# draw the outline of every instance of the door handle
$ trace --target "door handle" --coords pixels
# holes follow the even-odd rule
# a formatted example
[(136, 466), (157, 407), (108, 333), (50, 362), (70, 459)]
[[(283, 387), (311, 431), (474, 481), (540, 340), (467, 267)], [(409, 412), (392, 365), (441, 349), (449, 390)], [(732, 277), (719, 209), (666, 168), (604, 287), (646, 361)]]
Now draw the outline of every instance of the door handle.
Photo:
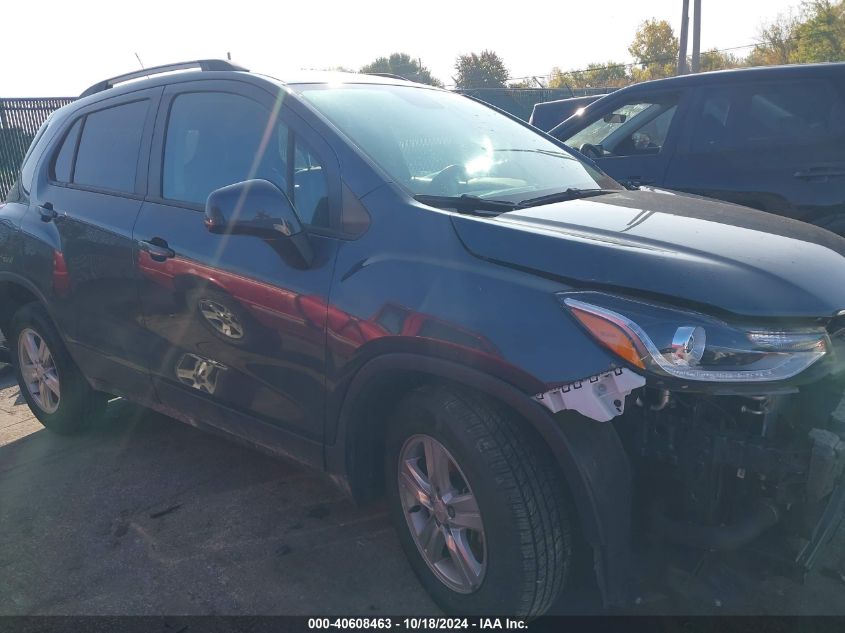
[(149, 255), (154, 261), (163, 262), (168, 259), (175, 257), (175, 252), (167, 246), (167, 242), (160, 238), (153, 238), (152, 240), (146, 241), (139, 241), (138, 245), (141, 250), (148, 253)]
[(845, 176), (845, 168), (841, 167), (833, 166), (817, 165), (819, 166), (812, 166), (795, 172), (793, 177), (800, 179), (809, 181), (810, 180), (818, 179), (826, 181), (832, 177), (840, 177)]
[(45, 204), (39, 206), (38, 209), (42, 222), (50, 222), (54, 220), (58, 217), (58, 213), (54, 209), (52, 203), (48, 202), (43, 203)]

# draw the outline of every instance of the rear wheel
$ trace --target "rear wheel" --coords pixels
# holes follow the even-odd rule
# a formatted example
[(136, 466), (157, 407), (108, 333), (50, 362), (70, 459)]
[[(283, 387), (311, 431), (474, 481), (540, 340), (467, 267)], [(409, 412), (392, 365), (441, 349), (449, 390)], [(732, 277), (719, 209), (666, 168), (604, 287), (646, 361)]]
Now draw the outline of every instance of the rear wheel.
[(104, 414), (107, 396), (92, 389), (70, 357), (49, 317), (40, 305), (33, 303), (21, 307), (13, 317), (9, 333), (9, 347), (21, 393), (32, 411), (42, 424), (52, 431), (62, 434), (70, 434), (82, 431)]
[(511, 615), (539, 615), (546, 611), (562, 590), (571, 560), (571, 540), (561, 483), (543, 446), (522, 430), (517, 420), (495, 403), (473, 393), (444, 386), (428, 386), (414, 391), (399, 404), (389, 427), (386, 446), (386, 470), (390, 508), (398, 536), (416, 574), (439, 606), (449, 613), (468, 615), (506, 614)]

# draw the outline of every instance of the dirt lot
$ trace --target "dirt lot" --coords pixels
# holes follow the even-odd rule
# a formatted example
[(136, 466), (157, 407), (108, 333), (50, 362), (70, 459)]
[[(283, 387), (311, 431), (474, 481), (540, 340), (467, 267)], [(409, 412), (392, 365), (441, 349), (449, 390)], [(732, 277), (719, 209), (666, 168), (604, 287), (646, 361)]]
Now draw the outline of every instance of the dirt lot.
[[(51, 435), (33, 418), (7, 372), (0, 372), (0, 614), (430, 614), (438, 612), (412, 575), (382, 509), (357, 509), (321, 476), (162, 417), (119, 403), (112, 404), (109, 421), (84, 437), (64, 438)], [(642, 603), (635, 611), (650, 613), (704, 613), (845, 614), (845, 585), (833, 572), (839, 561), (824, 561), (825, 573), (811, 575), (803, 586), (781, 577), (752, 580), (719, 560), (709, 558), (691, 570), (661, 570), (642, 589)], [(591, 612), (593, 603), (576, 596), (556, 607), (559, 612)]]

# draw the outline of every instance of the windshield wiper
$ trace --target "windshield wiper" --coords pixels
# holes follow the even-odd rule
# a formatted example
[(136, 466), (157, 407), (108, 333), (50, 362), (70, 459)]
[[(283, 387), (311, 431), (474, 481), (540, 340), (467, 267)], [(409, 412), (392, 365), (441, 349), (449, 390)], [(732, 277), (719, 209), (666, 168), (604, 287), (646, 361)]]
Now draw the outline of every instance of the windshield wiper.
[(602, 189), (598, 188), (594, 189), (569, 188), (563, 191), (520, 201), (516, 206), (518, 208), (538, 206), (551, 203), (593, 197), (607, 194), (618, 193), (625, 189)]
[(540, 149), (503, 148), (492, 150), (495, 152), (519, 152), (534, 153), (572, 160), (577, 160), (571, 155), (562, 150), (560, 151), (556, 151)]
[(564, 191), (528, 199), (518, 202), (514, 202), (503, 200), (485, 199), (475, 195), (465, 194), (458, 196), (445, 196), (420, 194), (413, 197), (417, 201), (434, 207), (454, 210), (461, 213), (489, 216), (535, 206), (614, 193), (625, 190), (605, 189), (589, 189), (569, 188)]
[(430, 206), (446, 209), (452, 209), (458, 212), (485, 215), (493, 215), (514, 210), (520, 207), (517, 203), (506, 201), (485, 199), (478, 196), (466, 194), (459, 196), (445, 196), (420, 194), (413, 197), (417, 201)]

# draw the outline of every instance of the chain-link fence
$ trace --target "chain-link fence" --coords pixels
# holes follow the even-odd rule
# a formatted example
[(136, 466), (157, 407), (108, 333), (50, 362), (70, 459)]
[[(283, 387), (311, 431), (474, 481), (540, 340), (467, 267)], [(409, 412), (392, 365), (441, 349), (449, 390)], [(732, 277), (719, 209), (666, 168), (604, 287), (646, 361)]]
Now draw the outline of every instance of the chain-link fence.
[(73, 98), (0, 98), (0, 201), (4, 198), (15, 181), (20, 164), (32, 139), (43, 122), (53, 111), (73, 101)]
[(500, 89), (461, 89), (455, 91), (474, 97), (499, 108), (526, 121), (530, 118), (534, 105), (538, 103), (563, 99), (579, 96), (598, 95), (606, 94), (613, 91), (613, 88), (564, 89), (536, 88), (517, 89), (511, 88), (502, 88)]

